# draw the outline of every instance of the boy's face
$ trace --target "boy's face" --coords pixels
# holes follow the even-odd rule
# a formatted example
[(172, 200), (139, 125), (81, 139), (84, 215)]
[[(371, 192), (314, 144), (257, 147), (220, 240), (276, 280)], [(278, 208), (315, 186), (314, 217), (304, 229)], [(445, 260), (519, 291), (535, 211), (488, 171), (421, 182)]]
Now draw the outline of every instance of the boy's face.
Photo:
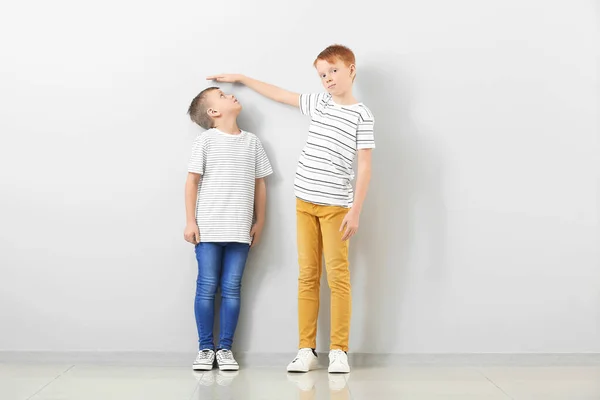
[(215, 89), (207, 94), (207, 100), (209, 105), (210, 105), (207, 111), (209, 115), (213, 118), (224, 116), (237, 115), (241, 111), (242, 107), (236, 98), (232, 95), (228, 95), (224, 94), (221, 90)]
[(353, 65), (348, 66), (341, 60), (337, 59), (333, 64), (325, 60), (318, 60), (315, 66), (324, 87), (331, 95), (342, 95), (352, 88), (353, 80), (355, 73), (355, 66)]

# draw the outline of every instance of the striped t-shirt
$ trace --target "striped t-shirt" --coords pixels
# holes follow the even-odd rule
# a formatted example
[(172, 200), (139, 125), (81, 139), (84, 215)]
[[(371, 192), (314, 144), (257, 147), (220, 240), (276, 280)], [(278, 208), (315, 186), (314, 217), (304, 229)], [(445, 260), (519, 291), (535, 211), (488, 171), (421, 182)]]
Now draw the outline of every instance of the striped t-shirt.
[(196, 209), (196, 218), (199, 229), (201, 242), (228, 242), (251, 243), (250, 232), (253, 221), (254, 212), (255, 180), (269, 175), (273, 172), (270, 163), (259, 139), (252, 133), (243, 131), (239, 134), (228, 134), (215, 129), (210, 129), (198, 135), (194, 143), (188, 171), (202, 175), (198, 190)]
[(339, 206), (348, 208), (353, 206), (354, 193), (351, 182), (354, 178), (353, 163), (357, 150), (375, 148), (373, 129), (374, 125), (374, 117), (370, 110), (361, 103), (350, 105), (339, 105), (334, 102), (331, 95), (327, 93), (302, 94), (299, 101), (300, 109), (303, 114), (311, 117), (311, 122), (307, 142), (300, 156), (295, 179), (295, 195), (300, 199), (314, 204)]

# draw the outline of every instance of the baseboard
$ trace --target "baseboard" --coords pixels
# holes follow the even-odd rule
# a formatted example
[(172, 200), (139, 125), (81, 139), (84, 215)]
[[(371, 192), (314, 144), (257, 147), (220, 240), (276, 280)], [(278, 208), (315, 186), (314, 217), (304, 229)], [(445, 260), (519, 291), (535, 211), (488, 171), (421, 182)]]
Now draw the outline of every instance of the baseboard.
[[(584, 353), (534, 354), (528, 353), (506, 354), (491, 353), (471, 354), (389, 354), (349, 353), (349, 358), (354, 367), (420, 366), (460, 366), (471, 367), (500, 365), (505, 366), (567, 366), (600, 365), (600, 353)], [(195, 354), (183, 353), (157, 352), (107, 352), (101, 351), (89, 352), (7, 351), (0, 351), (0, 363), (47, 363), (132, 366), (188, 367), (193, 360)], [(291, 353), (258, 353), (236, 352), (236, 357), (242, 365), (254, 367), (284, 367), (295, 355)], [(319, 358), (321, 364), (325, 366), (327, 362), (327, 353), (320, 353)]]

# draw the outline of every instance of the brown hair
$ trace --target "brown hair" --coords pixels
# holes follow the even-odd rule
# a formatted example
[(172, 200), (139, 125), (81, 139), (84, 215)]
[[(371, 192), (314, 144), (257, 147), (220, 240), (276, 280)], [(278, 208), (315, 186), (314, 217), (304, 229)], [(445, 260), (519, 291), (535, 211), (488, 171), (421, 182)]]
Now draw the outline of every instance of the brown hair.
[(323, 60), (333, 64), (337, 60), (341, 60), (348, 66), (355, 64), (355, 56), (351, 49), (342, 45), (337, 44), (329, 46), (318, 55), (313, 64), (315, 67), (318, 60)]
[(210, 129), (214, 127), (214, 120), (209, 116), (207, 112), (210, 106), (207, 100), (207, 94), (214, 90), (218, 90), (218, 87), (209, 87), (200, 92), (192, 101), (188, 109), (188, 113), (192, 121), (200, 126), (205, 129)]

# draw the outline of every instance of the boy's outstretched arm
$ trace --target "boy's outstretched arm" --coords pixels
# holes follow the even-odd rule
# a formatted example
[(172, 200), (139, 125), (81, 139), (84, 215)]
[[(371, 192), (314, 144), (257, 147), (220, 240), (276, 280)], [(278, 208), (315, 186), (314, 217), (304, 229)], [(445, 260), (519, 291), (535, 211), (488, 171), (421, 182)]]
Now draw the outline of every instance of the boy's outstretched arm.
[(201, 177), (199, 174), (193, 173), (188, 173), (188, 175), (185, 186), (185, 197), (186, 219), (186, 227), (184, 233), (185, 240), (195, 245), (200, 242), (200, 234), (196, 219), (196, 207), (198, 187)]
[(362, 207), (366, 197), (371, 177), (371, 169), (372, 149), (362, 149), (358, 151), (358, 172), (354, 202), (352, 207), (347, 214), (342, 223), (340, 230), (344, 232), (342, 239), (344, 241), (349, 239), (357, 232), (359, 225), (359, 220)]
[(261, 81), (239, 74), (221, 74), (207, 77), (207, 80), (213, 80), (218, 82), (235, 83), (241, 83), (260, 94), (272, 100), (282, 103), (297, 107), (299, 107), (299, 99), (300, 95)]

